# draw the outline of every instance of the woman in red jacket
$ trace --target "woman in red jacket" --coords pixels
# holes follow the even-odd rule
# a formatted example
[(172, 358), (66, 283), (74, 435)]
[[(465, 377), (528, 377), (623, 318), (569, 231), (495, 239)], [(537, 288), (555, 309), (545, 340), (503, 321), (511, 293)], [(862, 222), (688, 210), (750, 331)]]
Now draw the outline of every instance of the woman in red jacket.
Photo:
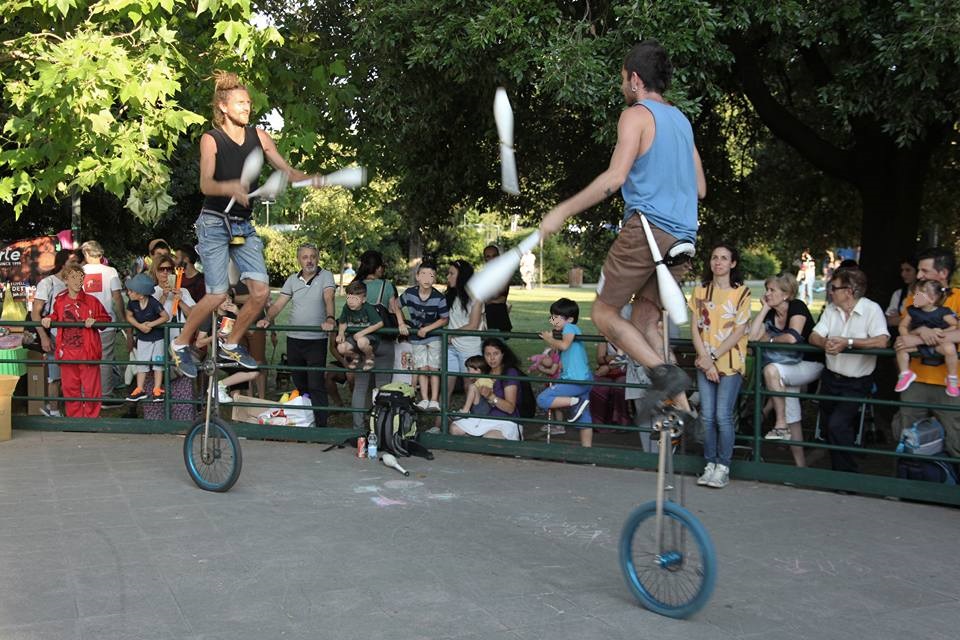
[(83, 291), (84, 270), (76, 265), (64, 267), (67, 290), (57, 295), (50, 314), (41, 320), (43, 328), (50, 328), (51, 321), (64, 322), (83, 322), (85, 327), (62, 327), (57, 331), (55, 354), (56, 360), (89, 360), (91, 364), (61, 364), (62, 393), (68, 398), (96, 398), (96, 401), (65, 401), (66, 413), (68, 417), (99, 417), (101, 405), (99, 399), (102, 393), (99, 364), (102, 354), (102, 347), (98, 330), (92, 328), (95, 322), (110, 322), (111, 318), (99, 300)]

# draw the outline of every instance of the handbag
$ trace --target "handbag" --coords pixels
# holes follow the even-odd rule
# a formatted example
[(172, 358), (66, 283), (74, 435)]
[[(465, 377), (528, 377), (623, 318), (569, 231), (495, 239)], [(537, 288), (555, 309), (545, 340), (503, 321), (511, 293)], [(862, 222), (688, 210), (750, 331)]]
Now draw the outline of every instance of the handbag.
[[(387, 309), (383, 304), (382, 298), (386, 287), (387, 282), (384, 280), (379, 294), (378, 299), (374, 306), (383, 323), (383, 328), (388, 329), (397, 330), (399, 325), (396, 316)], [(395, 340), (397, 336), (396, 332), (382, 336), (384, 340)]]
[[(802, 353), (795, 351), (784, 350), (778, 349), (762, 349), (762, 362), (763, 366), (770, 364), (797, 364), (802, 361)], [(799, 343), (803, 340), (796, 332), (791, 329), (781, 330), (771, 321), (767, 321), (765, 324), (767, 331), (774, 337), (788, 333), (793, 334)]]

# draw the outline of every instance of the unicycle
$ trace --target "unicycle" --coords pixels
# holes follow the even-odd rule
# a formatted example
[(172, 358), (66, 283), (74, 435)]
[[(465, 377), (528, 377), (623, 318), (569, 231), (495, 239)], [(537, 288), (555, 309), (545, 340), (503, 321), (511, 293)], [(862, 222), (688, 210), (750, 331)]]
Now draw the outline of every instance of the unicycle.
[(242, 466), (242, 453), (239, 440), (231, 426), (219, 417), (219, 402), (217, 384), (217, 375), (219, 368), (217, 360), (218, 343), (216, 311), (212, 315), (211, 335), (213, 339), (208, 350), (208, 355), (201, 364), (201, 370), (208, 376), (207, 395), (204, 418), (190, 427), (185, 438), (183, 452), (187, 471), (197, 486), (206, 491), (219, 492), (226, 492), (235, 484), (239, 477)]
[[(661, 403), (652, 426), (659, 436), (659, 455), (657, 473), (657, 490), (655, 499), (636, 508), (628, 517), (622, 530), (619, 547), (620, 564), (629, 589), (645, 608), (661, 615), (673, 618), (687, 618), (701, 609), (712, 595), (716, 577), (716, 554), (710, 536), (697, 518), (683, 506), (684, 489), (682, 478), (675, 475), (673, 462), (674, 448), (681, 440), (689, 414)], [(676, 490), (681, 503), (673, 502), (666, 494)]]

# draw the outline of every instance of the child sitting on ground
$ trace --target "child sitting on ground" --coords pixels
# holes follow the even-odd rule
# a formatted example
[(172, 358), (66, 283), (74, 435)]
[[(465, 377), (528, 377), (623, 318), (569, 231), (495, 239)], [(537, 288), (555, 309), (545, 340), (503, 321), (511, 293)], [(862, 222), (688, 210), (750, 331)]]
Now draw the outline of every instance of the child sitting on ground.
[[(576, 323), (579, 317), (579, 307), (575, 301), (563, 297), (550, 306), (550, 322), (554, 331), (543, 331), (540, 335), (547, 345), (560, 351), (561, 371), (559, 382), (543, 390), (537, 397), (537, 405), (544, 410), (567, 408), (574, 408), (568, 422), (591, 424), (592, 419), (589, 409), (589, 396), (591, 387), (580, 382), (592, 381), (593, 377), (586, 351), (581, 341), (575, 338), (583, 333)], [(589, 427), (581, 427), (580, 436), (581, 445), (585, 447), (592, 446), (593, 429)]]
[[(917, 334), (919, 329), (923, 327), (945, 330), (950, 330), (958, 327), (958, 319), (952, 310), (942, 305), (952, 291), (933, 280), (926, 280), (915, 283), (913, 302), (908, 308), (899, 325), (900, 335)], [(900, 373), (894, 391), (903, 392), (915, 381), (917, 376), (909, 367), (911, 353), (919, 353), (924, 364), (935, 366), (944, 363), (947, 369), (947, 374), (945, 393), (952, 398), (960, 396), (958, 385), (958, 365), (957, 344), (945, 341), (937, 346), (922, 345), (897, 350), (896, 357)]]
[[(353, 281), (346, 287), (346, 300), (339, 319), (339, 328), (336, 340), (338, 352), (342, 355), (349, 369), (355, 369), (360, 355), (364, 357), (363, 371), (368, 371), (376, 365), (374, 355), (379, 343), (379, 337), (374, 333), (382, 328), (384, 323), (376, 309), (366, 301), (366, 285), (359, 281)], [(357, 331), (346, 336), (347, 328)]]
[(147, 373), (153, 370), (153, 390), (149, 397), (155, 402), (162, 402), (164, 397), (163, 380), (165, 343), (163, 339), (163, 330), (159, 327), (171, 318), (161, 304), (153, 295), (155, 288), (153, 279), (144, 272), (130, 279), (127, 284), (127, 290), (129, 301), (125, 312), (126, 320), (136, 329), (136, 345), (134, 353), (134, 360), (153, 364), (135, 364), (136, 386), (127, 397), (128, 401), (134, 402), (147, 399), (148, 395), (144, 388)]
[(489, 415), (492, 407), (479, 391), (481, 387), (493, 388), (493, 382), (492, 378), (476, 377), (488, 374), (491, 369), (482, 356), (476, 355), (466, 359), (464, 363), (467, 371), (473, 378), (468, 382), (465, 402), (460, 412), (483, 416)]

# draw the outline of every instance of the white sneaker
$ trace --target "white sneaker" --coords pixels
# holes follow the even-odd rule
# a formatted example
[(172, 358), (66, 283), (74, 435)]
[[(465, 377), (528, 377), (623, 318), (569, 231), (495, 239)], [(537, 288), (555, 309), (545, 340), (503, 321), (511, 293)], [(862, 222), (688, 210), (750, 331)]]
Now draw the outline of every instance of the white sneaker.
[(220, 404), (232, 403), (233, 399), (228, 392), (226, 387), (218, 382), (218, 400)]
[(707, 486), (714, 488), (724, 488), (729, 483), (729, 467), (721, 464), (716, 464), (715, 471), (713, 477), (707, 482)]
[(420, 410), (425, 411), (429, 409), (430, 403), (428, 400), (424, 399), (414, 405)]
[(45, 406), (41, 408), (41, 412), (44, 416), (51, 417), (62, 417), (58, 409), (54, 408), (50, 408)]
[(440, 411), (440, 405), (438, 401), (429, 401), (426, 407), (427, 410), (434, 411)]
[(711, 462), (706, 465), (703, 473), (697, 480), (697, 485), (702, 486), (708, 486), (710, 482), (713, 478), (716, 472), (717, 464)]

